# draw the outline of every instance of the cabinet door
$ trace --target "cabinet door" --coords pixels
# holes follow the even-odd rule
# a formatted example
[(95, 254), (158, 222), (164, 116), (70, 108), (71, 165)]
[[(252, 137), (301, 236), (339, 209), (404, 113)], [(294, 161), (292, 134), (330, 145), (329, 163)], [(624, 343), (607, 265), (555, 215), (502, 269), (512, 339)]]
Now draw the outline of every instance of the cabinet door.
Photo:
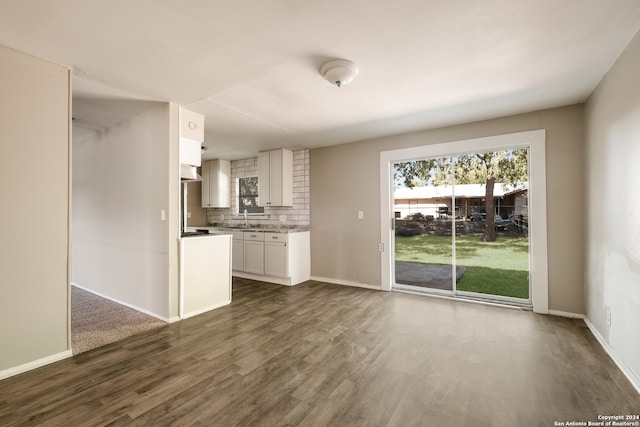
[(283, 167), (282, 160), (282, 150), (270, 151), (269, 166), (269, 176), (270, 206), (282, 206), (282, 197), (283, 193), (282, 188), (283, 183), (282, 168)]
[(264, 269), (266, 275), (287, 278), (290, 276), (288, 266), (288, 252), (287, 243), (265, 242), (265, 264)]
[(202, 173), (202, 208), (229, 208), (231, 205), (230, 190), (230, 178), (231, 172), (230, 161), (221, 159), (203, 162)]
[(210, 187), (211, 183), (210, 174), (210, 162), (202, 162), (201, 175), (202, 179), (201, 186), (201, 206), (204, 208), (212, 207), (211, 204), (211, 194)]
[(244, 271), (244, 240), (232, 239), (232, 269), (236, 271)]
[(218, 164), (217, 185), (216, 185), (218, 197), (217, 198), (217, 207), (226, 208), (231, 208), (231, 162), (227, 160), (217, 160)]
[(260, 152), (258, 156), (258, 186), (259, 202), (259, 206), (271, 206), (270, 175), (270, 152)]
[(280, 149), (267, 152), (261, 152), (258, 159), (259, 167), (259, 193), (261, 206), (293, 206), (293, 155), (292, 151), (284, 149)]
[(293, 152), (289, 150), (280, 150), (280, 169), (279, 169), (281, 177), (280, 182), (280, 191), (279, 206), (293, 206)]
[(293, 154), (291, 150), (282, 149), (269, 152), (270, 156), (269, 161), (269, 189), (270, 193), (269, 206), (293, 206)]
[(264, 242), (260, 241), (248, 241), (244, 240), (244, 271), (250, 273), (262, 275), (264, 274)]

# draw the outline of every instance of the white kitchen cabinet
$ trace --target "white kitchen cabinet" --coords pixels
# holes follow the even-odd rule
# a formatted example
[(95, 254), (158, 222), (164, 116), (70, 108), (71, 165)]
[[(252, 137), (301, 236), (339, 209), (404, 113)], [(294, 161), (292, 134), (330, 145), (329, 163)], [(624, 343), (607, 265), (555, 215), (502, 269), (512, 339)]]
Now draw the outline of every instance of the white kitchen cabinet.
[(265, 245), (264, 249), (265, 253), (264, 275), (286, 278), (290, 277), (288, 262), (289, 258), (287, 243), (288, 238), (288, 234), (284, 233), (264, 233)]
[[(244, 256), (244, 268), (234, 268), (234, 276), (267, 282), (291, 286), (301, 283), (310, 279), (310, 231), (303, 231), (287, 233), (273, 232), (251, 232), (245, 231), (243, 244)], [(232, 243), (236, 245), (236, 239)]]
[(202, 165), (202, 208), (227, 208), (231, 207), (231, 198), (230, 193), (231, 161), (219, 159), (217, 160), (205, 161)]
[(280, 232), (274, 229), (269, 231), (256, 230), (252, 231), (231, 230), (223, 228), (211, 227), (210, 233), (227, 233), (232, 234), (232, 268), (234, 276), (244, 278), (285, 285), (291, 286), (301, 283), (310, 279), (310, 231)]
[(293, 154), (291, 150), (282, 149), (264, 152), (259, 153), (258, 160), (259, 171), (258, 180), (260, 205), (269, 207), (274, 206), (293, 206)]
[(260, 275), (264, 275), (264, 233), (260, 232), (244, 232), (244, 266), (243, 271), (249, 273)]
[(235, 271), (244, 271), (244, 243), (243, 232), (241, 231), (239, 232), (235, 231), (231, 233), (233, 234), (232, 244), (232, 269)]
[(187, 165), (191, 166), (196, 167), (201, 165), (201, 141), (192, 140), (187, 138), (180, 138), (179, 159), (181, 165)]

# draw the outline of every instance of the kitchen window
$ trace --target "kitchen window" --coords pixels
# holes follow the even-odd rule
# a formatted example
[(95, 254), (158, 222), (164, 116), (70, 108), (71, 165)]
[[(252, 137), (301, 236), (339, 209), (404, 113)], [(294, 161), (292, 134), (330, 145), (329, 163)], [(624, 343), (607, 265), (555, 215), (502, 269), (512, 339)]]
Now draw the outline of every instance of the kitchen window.
[(246, 208), (248, 214), (260, 214), (264, 213), (264, 207), (258, 206), (259, 199), (258, 188), (258, 177), (252, 177), (238, 178), (238, 204), (237, 202), (238, 210), (238, 214), (243, 214)]

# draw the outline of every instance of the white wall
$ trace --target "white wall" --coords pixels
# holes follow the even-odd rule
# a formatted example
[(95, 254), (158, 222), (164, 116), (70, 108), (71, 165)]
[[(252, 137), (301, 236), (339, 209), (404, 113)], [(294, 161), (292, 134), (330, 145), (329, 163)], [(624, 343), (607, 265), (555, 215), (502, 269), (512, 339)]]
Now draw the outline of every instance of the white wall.
[(0, 378), (19, 372), (26, 365), (32, 367), (69, 355), (68, 268), (70, 115), (69, 110), (70, 72), (69, 68), (0, 46), (0, 326)]
[[(589, 99), (586, 105), (587, 175), (587, 218), (586, 295), (588, 319), (605, 342), (635, 378), (635, 385), (640, 391), (640, 190), (640, 52), (640, 35), (636, 35), (632, 41)], [(606, 309), (611, 311), (611, 325), (607, 324)]]
[[(174, 206), (178, 198), (170, 192), (179, 192), (179, 181), (171, 166), (178, 159), (173, 159), (172, 152), (171, 121), (171, 105), (162, 103), (131, 120), (73, 142), (73, 182), (72, 279), (73, 283), (168, 320), (173, 314), (170, 299), (175, 290), (171, 289), (172, 278), (171, 267), (177, 267), (171, 258), (173, 228), (177, 232), (179, 225)], [(165, 210), (165, 220), (161, 219), (161, 210)], [(177, 182), (171, 186), (171, 175)]]

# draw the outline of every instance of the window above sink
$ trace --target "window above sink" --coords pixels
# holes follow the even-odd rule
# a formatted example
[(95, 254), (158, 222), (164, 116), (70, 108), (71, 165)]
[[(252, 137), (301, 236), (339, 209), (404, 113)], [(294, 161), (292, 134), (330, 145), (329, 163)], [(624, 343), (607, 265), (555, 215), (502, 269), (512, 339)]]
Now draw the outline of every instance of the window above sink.
[(258, 205), (259, 201), (258, 186), (258, 176), (253, 176), (251, 177), (243, 177), (237, 179), (237, 198), (238, 198), (236, 206), (238, 215), (242, 215), (246, 209), (248, 214), (264, 214), (264, 207)]

